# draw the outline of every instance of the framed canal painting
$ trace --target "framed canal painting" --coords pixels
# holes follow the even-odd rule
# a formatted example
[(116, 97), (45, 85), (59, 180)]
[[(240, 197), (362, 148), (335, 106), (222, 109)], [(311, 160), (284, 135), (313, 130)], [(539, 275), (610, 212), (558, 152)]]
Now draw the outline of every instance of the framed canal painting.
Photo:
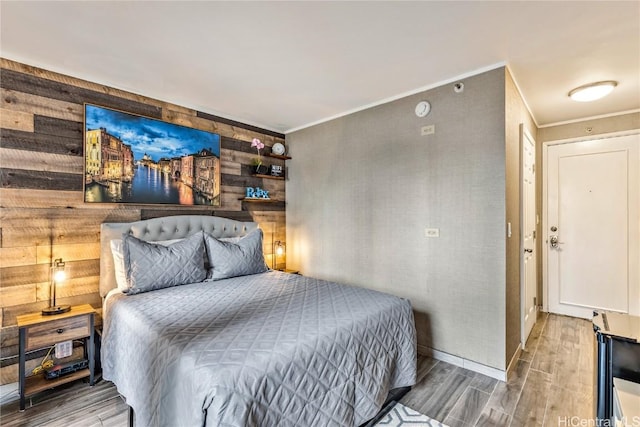
[(85, 103), (84, 119), (84, 146), (85, 168), (84, 200), (88, 203), (166, 204), (220, 206), (220, 135), (213, 133)]

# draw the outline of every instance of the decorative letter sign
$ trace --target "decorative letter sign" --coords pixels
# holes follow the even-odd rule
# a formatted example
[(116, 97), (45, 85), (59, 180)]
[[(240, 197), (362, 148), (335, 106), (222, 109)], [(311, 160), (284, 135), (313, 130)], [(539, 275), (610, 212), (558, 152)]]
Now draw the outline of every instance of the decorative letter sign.
[(245, 198), (250, 199), (269, 199), (269, 192), (260, 188), (261, 187), (252, 188), (254, 187), (246, 187), (246, 189)]

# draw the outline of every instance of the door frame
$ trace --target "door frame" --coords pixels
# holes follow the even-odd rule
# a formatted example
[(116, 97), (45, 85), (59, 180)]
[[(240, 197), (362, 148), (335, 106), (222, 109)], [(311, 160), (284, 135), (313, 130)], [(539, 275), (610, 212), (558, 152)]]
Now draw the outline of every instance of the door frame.
[(549, 312), (549, 304), (548, 297), (549, 293), (548, 266), (548, 251), (546, 238), (548, 226), (548, 205), (547, 201), (548, 193), (548, 179), (547, 175), (548, 169), (548, 148), (551, 146), (603, 139), (640, 134), (640, 128), (630, 130), (583, 136), (565, 139), (542, 142), (542, 196), (541, 202), (542, 214), (542, 220), (541, 235), (536, 244), (542, 256), (542, 292), (543, 306), (542, 308), (544, 312)]
[[(524, 201), (524, 187), (523, 183), (524, 173), (524, 151), (525, 137), (534, 142), (534, 165), (538, 164), (535, 157), (537, 142), (531, 133), (526, 128), (522, 122), (520, 125), (520, 171), (519, 175), (520, 201), (520, 228), (519, 232), (520, 244), (520, 254), (519, 258), (520, 266), (520, 302), (521, 332), (521, 348), (525, 349), (526, 342), (527, 338), (525, 321), (526, 303), (525, 299), (526, 295), (526, 281), (524, 263), (525, 256), (524, 247), (525, 222)], [(534, 171), (534, 210), (533, 214), (537, 219), (537, 178)], [(534, 245), (534, 255), (537, 255), (538, 247), (538, 236), (535, 232)], [(536, 298), (535, 313), (537, 318), (539, 304)], [(537, 265), (533, 265), (536, 270), (536, 297), (538, 288), (537, 283)], [(533, 320), (535, 325), (537, 320)], [(537, 220), (536, 222), (536, 230), (537, 228)]]

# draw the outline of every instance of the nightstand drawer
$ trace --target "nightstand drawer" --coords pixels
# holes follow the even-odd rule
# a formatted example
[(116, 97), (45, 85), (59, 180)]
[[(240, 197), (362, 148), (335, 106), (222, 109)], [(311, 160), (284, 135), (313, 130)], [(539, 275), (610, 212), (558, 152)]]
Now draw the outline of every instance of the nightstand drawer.
[(84, 338), (91, 334), (91, 329), (90, 314), (62, 319), (49, 321), (45, 323), (35, 324), (31, 326), (25, 327), (26, 331), (25, 338), (26, 338), (25, 347), (27, 351), (44, 347), (57, 343), (69, 340)]

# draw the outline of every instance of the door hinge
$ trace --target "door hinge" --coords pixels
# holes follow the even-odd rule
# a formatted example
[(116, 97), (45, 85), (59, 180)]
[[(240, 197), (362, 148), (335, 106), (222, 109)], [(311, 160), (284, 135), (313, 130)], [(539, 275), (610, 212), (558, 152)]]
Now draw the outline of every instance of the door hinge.
[(535, 162), (532, 166), (532, 173), (535, 174), (535, 170), (536, 170), (535, 166)]
[(534, 230), (533, 233), (533, 239), (536, 239), (536, 230)]
[(537, 297), (533, 297), (533, 305), (536, 306), (537, 306)]

